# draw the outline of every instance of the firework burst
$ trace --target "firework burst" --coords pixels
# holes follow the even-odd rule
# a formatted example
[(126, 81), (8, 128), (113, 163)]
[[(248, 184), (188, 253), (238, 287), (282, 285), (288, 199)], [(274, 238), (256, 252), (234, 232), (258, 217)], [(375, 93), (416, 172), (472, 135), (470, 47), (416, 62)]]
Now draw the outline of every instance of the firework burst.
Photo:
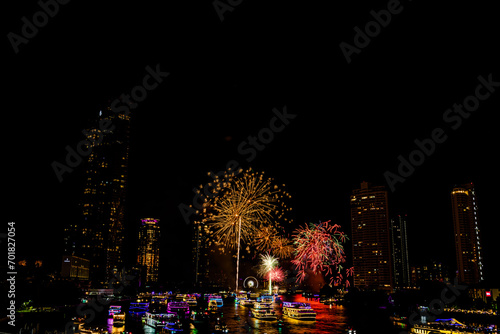
[(268, 253), (266, 254), (261, 254), (260, 256), (261, 262), (260, 260), (259, 270), (258, 272), (260, 276), (265, 277), (278, 265), (278, 261), (279, 259)]
[(328, 221), (317, 224), (309, 224), (299, 228), (294, 232), (295, 256), (291, 262), (298, 271), (297, 278), (297, 282), (302, 282), (306, 275), (306, 271), (310, 271), (315, 274), (322, 273), (326, 276), (330, 276), (330, 284), (335, 280), (333, 269), (338, 280), (342, 266), (341, 264), (345, 262), (345, 255), (342, 243), (346, 241), (347, 237), (342, 231), (339, 231), (340, 226), (336, 224), (331, 226)]
[(274, 268), (270, 271), (268, 273), (266, 277), (266, 278), (275, 282), (282, 282), (285, 278), (285, 274), (282, 268), (278, 267)]
[[(264, 173), (258, 173), (248, 170), (237, 176), (233, 174), (222, 177), (216, 178), (212, 187), (217, 194), (205, 203), (203, 211), (204, 217), (202, 222), (207, 224), (211, 238), (222, 250), (231, 250), (237, 247), (239, 241), (249, 244), (254, 242), (260, 231), (266, 231), (270, 234), (276, 230), (278, 220), (288, 220), (283, 216), (288, 210), (283, 200), (291, 196), (280, 189), (277, 185), (273, 185), (272, 179), (264, 177)], [(261, 247), (265, 247), (266, 241), (262, 240)]]
[(292, 255), (294, 251), (293, 243), (287, 238), (280, 236), (278, 236), (274, 238), (274, 239), (271, 246), (271, 251), (276, 255), (283, 259), (290, 258)]
[(264, 227), (257, 231), (254, 238), (253, 243), (253, 244), (258, 252), (259, 251), (265, 252), (270, 251), (277, 236), (277, 232), (275, 227), (273, 226), (264, 226)]

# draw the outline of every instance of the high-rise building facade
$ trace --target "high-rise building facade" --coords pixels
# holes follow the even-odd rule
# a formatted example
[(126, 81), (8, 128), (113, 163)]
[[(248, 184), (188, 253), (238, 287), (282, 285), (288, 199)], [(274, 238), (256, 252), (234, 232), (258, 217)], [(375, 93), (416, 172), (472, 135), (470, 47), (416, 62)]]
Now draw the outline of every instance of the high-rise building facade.
[(93, 143), (91, 148), (87, 147), (90, 152), (84, 165), (85, 170), (83, 194), (80, 203), (81, 217), (79, 221), (70, 223), (65, 230), (65, 253), (69, 255), (75, 255), (90, 261), (90, 280), (104, 282), (116, 275), (123, 265), (123, 250), (125, 215), (125, 209), (129, 147), (130, 116), (114, 112), (109, 108), (99, 111), (98, 121), (95, 128), (86, 130), (87, 139)]
[(388, 194), (384, 187), (376, 186), (372, 186), (366, 182), (362, 182), (360, 189), (353, 190), (350, 200), (351, 212), (352, 249), (354, 272), (354, 286), (363, 289), (369, 289), (373, 288), (380, 289), (389, 290), (393, 287), (390, 242), (388, 200)]
[(458, 277), (461, 282), (468, 284), (476, 284), (483, 280), (483, 266), (482, 262), (477, 202), (474, 185), (472, 183), (454, 187), (451, 193), (452, 211), (455, 239), (456, 257), (458, 273)]
[(193, 249), (192, 253), (193, 257), (194, 276), (195, 286), (207, 286), (209, 279), (209, 244), (206, 227), (202, 222), (198, 222), (194, 221), (193, 245)]
[(392, 258), (393, 274), (394, 286), (400, 288), (405, 287), (409, 287), (411, 278), (410, 275), (410, 270), (408, 254), (407, 222), (407, 215), (399, 215), (392, 219), (390, 223)]
[(146, 276), (145, 279), (146, 282), (158, 282), (159, 277), (160, 245), (160, 232), (159, 219), (151, 218), (141, 219), (141, 225), (139, 229), (138, 264), (144, 267)]

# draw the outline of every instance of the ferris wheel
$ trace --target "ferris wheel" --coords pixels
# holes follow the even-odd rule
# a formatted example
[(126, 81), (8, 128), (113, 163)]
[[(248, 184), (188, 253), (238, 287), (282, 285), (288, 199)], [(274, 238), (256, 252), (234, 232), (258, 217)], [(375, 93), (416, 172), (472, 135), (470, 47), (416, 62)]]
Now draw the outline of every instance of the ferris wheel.
[(243, 285), (244, 288), (258, 288), (258, 281), (255, 277), (251, 276), (249, 276), (244, 280)]

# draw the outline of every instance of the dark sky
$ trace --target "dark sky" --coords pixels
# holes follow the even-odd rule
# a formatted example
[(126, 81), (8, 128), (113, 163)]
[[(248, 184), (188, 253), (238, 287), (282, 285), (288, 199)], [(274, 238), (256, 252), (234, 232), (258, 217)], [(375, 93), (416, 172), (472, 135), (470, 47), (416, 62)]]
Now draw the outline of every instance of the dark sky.
[[(448, 137), (390, 196), (390, 210), (408, 213), (411, 261), (417, 263), (433, 258), (454, 265), (453, 229), (451, 219), (450, 191), (456, 183), (475, 182), (479, 202), (487, 279), (498, 282), (496, 208), (498, 199), (497, 172), (499, 91), (480, 103), (479, 108), (454, 131), (442, 118), (445, 111), (474, 93), (480, 75), (500, 81), (498, 38), (499, 22), (492, 3), (476, 3), (401, 1), (400, 11), (348, 64), (339, 46), (342, 41), (354, 45), (355, 27), (362, 29), (374, 18), (369, 12), (387, 9), (389, 1), (346, 1), (333, 4), (243, 1), (221, 21), (211, 2), (120, 2), (72, 1), (59, 7), (59, 11), (15, 54), (7, 36), (9, 32), (21, 34), (24, 15), (30, 20), (41, 9), (36, 0), (13, 4), (4, 13), (4, 124), (6, 200), (2, 221), (16, 220), (19, 256), (36, 254), (57, 265), (62, 249), (62, 228), (77, 217), (82, 165), (58, 183), (50, 163), (64, 160), (66, 144), (73, 147), (84, 138), (80, 131), (91, 125), (101, 107), (142, 83), (148, 65), (171, 74), (139, 104), (133, 113), (129, 179), (129, 223), (146, 216), (160, 217), (166, 242), (165, 253), (187, 248), (188, 231), (177, 205), (192, 202), (192, 188), (208, 181), (207, 171), (220, 172), (231, 159), (265, 172), (291, 192), (296, 224), (332, 219), (349, 231), (349, 193), (364, 180), (384, 186), (384, 171), (397, 172), (399, 154), (407, 157), (416, 147), (413, 140), (429, 138), (434, 128), (442, 128)], [(238, 152), (238, 145), (270, 124), (273, 108), (284, 109), (297, 116), (248, 164)], [(181, 268), (180, 260), (169, 260), (169, 267)]]

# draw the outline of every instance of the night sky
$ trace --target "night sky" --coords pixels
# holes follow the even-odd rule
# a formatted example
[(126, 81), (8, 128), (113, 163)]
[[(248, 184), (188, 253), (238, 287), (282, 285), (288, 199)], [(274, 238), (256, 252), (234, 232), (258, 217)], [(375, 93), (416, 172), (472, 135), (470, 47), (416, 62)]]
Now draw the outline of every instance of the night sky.
[[(429, 138), (434, 128), (442, 128), (448, 138), (436, 147), (435, 152), (389, 195), (389, 207), (392, 213), (408, 213), (410, 260), (415, 265), (434, 259), (455, 266), (450, 194), (453, 185), (473, 181), (477, 190), (486, 278), (498, 287), (498, 204), (498, 128), (499, 86), (455, 131), (443, 118), (445, 111), (474, 93), (480, 76), (500, 82), (499, 20), (492, 4), (401, 1), (398, 14), (347, 63), (339, 44), (343, 42), (354, 45), (355, 27), (362, 29), (375, 18), (369, 13), (387, 9), (391, 1), (339, 2), (327, 7), (324, 3), (243, 1), (225, 14), (222, 22), (211, 1), (143, 2), (139, 3), (72, 1), (59, 7), (59, 11), (15, 54), (7, 33), (21, 34), (24, 15), (32, 22), (32, 15), (41, 9), (37, 2), (8, 3), (4, 16), (4, 109), (4, 178), (7, 197), (2, 214), (5, 231), (9, 220), (17, 222), (18, 256), (39, 256), (56, 271), (61, 261), (63, 226), (78, 219), (78, 202), (82, 187), (83, 164), (59, 182), (51, 166), (52, 161), (64, 162), (66, 145), (73, 147), (84, 138), (81, 131), (93, 125), (100, 109), (141, 83), (149, 66), (171, 74), (133, 110), (127, 208), (131, 242), (141, 217), (159, 217), (163, 234), (163, 255), (190, 251), (190, 227), (185, 224), (177, 205), (193, 203), (193, 188), (210, 180), (206, 173), (222, 171), (233, 158), (243, 167), (266, 172), (291, 193), (295, 225), (327, 219), (339, 223), (350, 236), (349, 195), (363, 181), (386, 186), (385, 171), (397, 172), (399, 154), (406, 158), (416, 147), (413, 141)], [(275, 109), (284, 110), (296, 116), (249, 164), (238, 151), (238, 145), (268, 126)], [(163, 278), (175, 279), (190, 266), (182, 256), (164, 261)]]

